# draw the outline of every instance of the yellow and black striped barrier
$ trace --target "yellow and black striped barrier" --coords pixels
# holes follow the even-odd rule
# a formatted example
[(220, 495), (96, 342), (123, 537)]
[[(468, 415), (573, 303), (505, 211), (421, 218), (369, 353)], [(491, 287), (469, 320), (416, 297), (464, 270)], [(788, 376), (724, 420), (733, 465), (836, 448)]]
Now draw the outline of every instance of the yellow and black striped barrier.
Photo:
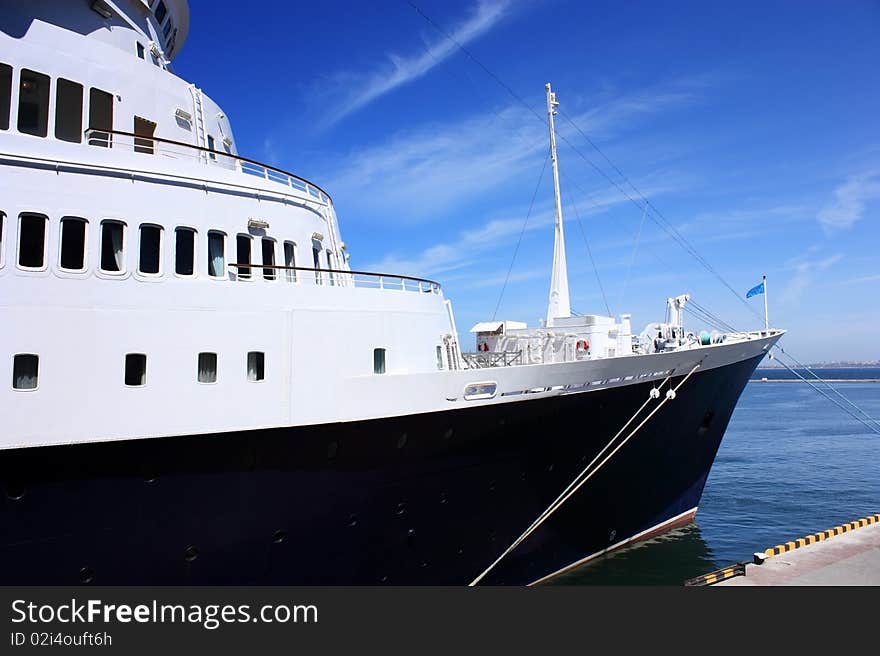
[(756, 554), (755, 562), (761, 562), (766, 558), (772, 557), (814, 543), (823, 541), (832, 537), (838, 535), (866, 526), (880, 522), (880, 512), (845, 524), (840, 525), (828, 530), (822, 531), (766, 549), (763, 553), (763, 558), (757, 558), (762, 554)]
[(685, 581), (684, 585), (688, 587), (699, 586), (707, 586), (737, 576), (745, 575), (745, 569), (748, 562), (740, 562), (730, 566)]

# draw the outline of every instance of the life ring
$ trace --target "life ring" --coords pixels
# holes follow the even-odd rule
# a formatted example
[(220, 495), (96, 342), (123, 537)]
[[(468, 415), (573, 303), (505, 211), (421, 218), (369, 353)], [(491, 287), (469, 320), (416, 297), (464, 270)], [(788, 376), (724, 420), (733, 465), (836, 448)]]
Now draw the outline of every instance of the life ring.
[(580, 352), (580, 351), (584, 351), (584, 352), (589, 350), (589, 342), (585, 340), (578, 340), (576, 344), (576, 350)]

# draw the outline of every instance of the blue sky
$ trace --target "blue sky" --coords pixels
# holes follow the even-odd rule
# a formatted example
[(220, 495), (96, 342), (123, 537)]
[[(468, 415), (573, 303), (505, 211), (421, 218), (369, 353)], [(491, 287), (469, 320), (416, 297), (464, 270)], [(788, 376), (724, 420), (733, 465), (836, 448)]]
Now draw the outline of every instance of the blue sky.
[[(768, 274), (771, 324), (791, 330), (783, 345), (802, 361), (880, 359), (875, 327), (880, 325), (880, 6), (877, 2), (569, 2), (562, 0), (412, 0), (419, 9), (472, 54), (478, 65), (404, 0), (304, 3), (264, 0), (258, 6), (223, 0), (190, 0), (192, 19), (189, 38), (175, 64), (178, 74), (202, 87), (230, 116), (240, 152), (314, 180), (332, 194), (354, 268), (407, 274), (438, 279), (453, 302), (460, 331), (492, 317), (518, 241), (523, 236), (497, 317), (536, 323), (546, 312), (553, 243), (551, 175), (541, 173), (548, 147), (546, 126), (533, 114), (545, 115), (544, 83), (552, 82), (564, 115), (556, 118), (573, 310), (600, 314), (606, 306), (586, 248), (588, 242), (611, 311), (632, 313), (634, 328), (663, 317), (665, 297), (685, 292), (738, 328), (758, 328), (762, 321), (594, 169), (590, 161), (625, 188), (629, 186), (573, 126), (581, 129), (741, 296)], [(762, 296), (747, 302), (762, 315)], [(525, 215), (537, 187), (537, 197), (527, 224)], [(480, 63), (525, 103), (515, 99)]]

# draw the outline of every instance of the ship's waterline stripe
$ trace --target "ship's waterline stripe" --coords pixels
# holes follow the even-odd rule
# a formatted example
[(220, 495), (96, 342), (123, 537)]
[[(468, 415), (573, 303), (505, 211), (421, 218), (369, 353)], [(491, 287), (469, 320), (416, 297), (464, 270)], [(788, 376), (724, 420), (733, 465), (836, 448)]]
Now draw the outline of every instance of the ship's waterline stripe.
[(689, 510), (684, 512), (636, 534), (629, 538), (625, 539), (613, 544), (605, 549), (596, 552), (584, 558), (578, 560), (562, 568), (540, 578), (527, 585), (531, 586), (546, 582), (555, 577), (571, 570), (591, 560), (606, 554), (630, 543), (637, 541), (643, 537), (653, 533), (658, 533), (673, 524), (679, 523), (696, 515), (699, 507), (695, 506)]
[(877, 523), (880, 523), (880, 512), (845, 524), (839, 525), (831, 529), (819, 532), (766, 549), (763, 554), (756, 554), (756, 561), (760, 560), (757, 556), (762, 555), (764, 559), (797, 549), (814, 543), (823, 541), (830, 538), (859, 528)]

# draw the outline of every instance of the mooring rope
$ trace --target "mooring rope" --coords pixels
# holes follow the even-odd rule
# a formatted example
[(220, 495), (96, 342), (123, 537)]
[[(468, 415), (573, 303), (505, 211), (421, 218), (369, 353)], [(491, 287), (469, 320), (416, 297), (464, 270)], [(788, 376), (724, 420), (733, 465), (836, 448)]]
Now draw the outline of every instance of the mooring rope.
[(653, 388), (648, 398), (636, 412), (584, 469), (575, 478), (568, 486), (528, 528), (492, 563), (470, 583), (469, 587), (475, 586), (520, 544), (532, 534), (613, 457), (661, 408), (668, 401), (676, 398), (677, 392), (701, 365), (702, 361), (695, 365), (681, 381), (673, 388), (668, 390), (662, 401), (598, 464), (592, 468), (594, 464), (647, 406), (651, 400), (659, 398), (659, 390), (672, 376), (668, 376), (658, 387)]
[(800, 379), (811, 387), (839, 408), (864, 425), (876, 434), (880, 435), (880, 429), (876, 426), (854, 413), (836, 401), (822, 389), (801, 375), (794, 369), (778, 358), (774, 358), (771, 352), (767, 357), (774, 359)]
[[(880, 421), (877, 420), (843, 394), (826, 380), (819, 376), (809, 367), (803, 364), (777, 344), (773, 346), (781, 353), (793, 361), (797, 365), (812, 375), (814, 379), (818, 380), (868, 419), (872, 423), (880, 427)], [(782, 361), (777, 358), (777, 361), (784, 365)]]

